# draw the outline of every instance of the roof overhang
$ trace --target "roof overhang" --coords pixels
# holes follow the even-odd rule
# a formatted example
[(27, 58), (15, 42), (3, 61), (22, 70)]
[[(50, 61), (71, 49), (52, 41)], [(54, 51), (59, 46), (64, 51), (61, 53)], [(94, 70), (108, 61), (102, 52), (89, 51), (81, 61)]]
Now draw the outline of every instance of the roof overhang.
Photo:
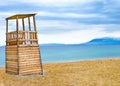
[(21, 19), (22, 19), (36, 15), (36, 13), (32, 13), (34, 14), (17, 14), (6, 18), (6, 20), (18, 19), (16, 18)]

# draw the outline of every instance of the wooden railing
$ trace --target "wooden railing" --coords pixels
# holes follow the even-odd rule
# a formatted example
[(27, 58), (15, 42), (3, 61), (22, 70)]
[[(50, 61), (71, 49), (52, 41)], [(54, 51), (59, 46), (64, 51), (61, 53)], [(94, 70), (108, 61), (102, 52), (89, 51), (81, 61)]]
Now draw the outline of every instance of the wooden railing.
[(37, 32), (35, 31), (18, 31), (18, 34), (17, 31), (12, 31), (14, 32), (10, 32), (6, 34), (7, 38), (7, 42), (6, 40), (8, 46), (9, 45), (27, 45), (25, 46), (30, 45), (34, 45), (38, 44), (37, 36)]

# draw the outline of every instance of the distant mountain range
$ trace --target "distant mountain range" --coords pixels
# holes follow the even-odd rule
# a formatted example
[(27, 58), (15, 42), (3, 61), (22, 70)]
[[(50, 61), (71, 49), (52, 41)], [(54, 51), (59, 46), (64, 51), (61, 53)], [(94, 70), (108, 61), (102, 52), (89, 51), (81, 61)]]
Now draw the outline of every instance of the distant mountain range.
[[(97, 38), (99, 39), (94, 39), (88, 42), (81, 44), (62, 44), (52, 43), (50, 44), (51, 43), (47, 44), (40, 44), (40, 46), (88, 46), (101, 45), (120, 45), (120, 39), (114, 38)], [(0, 46), (0, 48), (5, 48), (5, 46)]]
[(94, 39), (88, 42), (83, 44), (84, 45), (120, 45), (120, 39), (114, 38), (97, 38), (99, 39)]
[(88, 42), (80, 44), (53, 44), (55, 43), (51, 44), (41, 44), (41, 46), (70, 46), (68, 45), (73, 46), (87, 46), (91, 45), (89, 46), (94, 45), (92, 46), (97, 45), (120, 45), (120, 39), (114, 38), (97, 38), (99, 39), (94, 39)]

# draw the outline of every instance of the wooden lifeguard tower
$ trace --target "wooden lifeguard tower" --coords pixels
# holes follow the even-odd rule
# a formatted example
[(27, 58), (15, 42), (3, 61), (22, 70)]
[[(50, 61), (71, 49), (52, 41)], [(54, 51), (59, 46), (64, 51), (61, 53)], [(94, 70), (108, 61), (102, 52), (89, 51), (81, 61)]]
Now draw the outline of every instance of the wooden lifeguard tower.
[[(37, 32), (36, 28), (35, 15), (37, 14), (17, 14), (12, 16), (11, 16), (7, 18), (6, 19), (6, 73), (17, 75), (26, 75), (37, 74), (41, 74), (41, 75), (43, 74), (42, 63), (41, 58), (40, 51), (38, 43)], [(9, 32), (9, 22), (7, 22), (11, 20), (14, 20), (16, 25), (16, 30), (11, 32)], [(32, 19), (32, 23), (33, 27), (31, 29), (31, 17)], [(28, 22), (26, 26), (25, 25), (25, 19), (27, 19), (27, 23)], [(22, 23), (21, 24), (21, 28), (19, 28), (20, 26), (19, 26), (20, 24), (18, 23)]]

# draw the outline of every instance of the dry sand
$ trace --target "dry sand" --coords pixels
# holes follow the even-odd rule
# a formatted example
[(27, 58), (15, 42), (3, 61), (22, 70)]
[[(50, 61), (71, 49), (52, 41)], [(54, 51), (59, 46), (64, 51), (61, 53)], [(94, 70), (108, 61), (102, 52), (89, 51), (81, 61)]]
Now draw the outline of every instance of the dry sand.
[(10, 75), (5, 73), (5, 69), (4, 68), (0, 68), (0, 86), (120, 86), (120, 59), (107, 59), (105, 60), (84, 61), (76, 62), (58, 63), (54, 63), (46, 64), (43, 65), (45, 72), (45, 76), (33, 76), (21, 77)]

